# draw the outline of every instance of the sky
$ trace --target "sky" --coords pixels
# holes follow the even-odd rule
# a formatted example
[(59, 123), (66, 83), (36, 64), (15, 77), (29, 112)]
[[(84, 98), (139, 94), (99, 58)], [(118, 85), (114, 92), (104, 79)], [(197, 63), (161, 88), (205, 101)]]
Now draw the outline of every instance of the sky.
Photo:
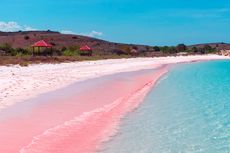
[(180, 43), (193, 44), (215, 42), (230, 42), (230, 0), (36, 0), (1, 0), (0, 9), (0, 31), (36, 30), (48, 30), (59, 31), (63, 33), (71, 33), (84, 35), (98, 38), (114, 42), (131, 43), (150, 45), (176, 45)]

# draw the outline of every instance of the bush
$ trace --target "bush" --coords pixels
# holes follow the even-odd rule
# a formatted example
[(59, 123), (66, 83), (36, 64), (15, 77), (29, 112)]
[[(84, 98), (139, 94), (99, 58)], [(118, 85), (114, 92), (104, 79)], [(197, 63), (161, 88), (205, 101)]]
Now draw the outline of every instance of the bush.
[(76, 51), (69, 50), (65, 50), (63, 53), (64, 56), (74, 56), (78, 55)]
[(26, 40), (29, 40), (30, 38), (30, 37), (26, 35), (27, 36), (24, 36), (25, 41)]
[(52, 42), (50, 43), (52, 46), (56, 46), (56, 43)]
[(212, 53), (216, 51), (216, 49), (211, 47), (212, 46), (206, 45), (203, 47), (204, 53)]
[(130, 54), (131, 53), (131, 49), (130, 46), (126, 45), (122, 45), (120, 48), (120, 51), (121, 49), (124, 53), (125, 51), (125, 54)]
[(25, 67), (29, 66), (29, 63), (25, 61), (18, 64), (21, 65), (19, 66)]
[(11, 46), (11, 45), (7, 43), (3, 43), (5, 44), (0, 45), (0, 50), (4, 51), (6, 55), (11, 55), (12, 53), (13, 51), (14, 53), (14, 50)]
[(17, 48), (15, 49), (17, 53), (22, 53), (20, 54), (26, 55), (30, 54), (29, 50), (22, 48)]
[(153, 47), (154, 51), (159, 52), (160, 51), (160, 47), (156, 46)]
[(184, 44), (178, 44), (176, 48), (177, 51), (180, 52), (185, 52), (187, 50), (187, 46)]
[(121, 55), (127, 55), (127, 53), (122, 50), (118, 49), (115, 49), (111, 51), (113, 52), (111, 53), (116, 54), (120, 56)]
[(40, 54), (44, 56), (52, 56), (53, 52), (52, 54), (52, 49), (48, 48), (47, 48), (43, 50)]
[(160, 48), (161, 52), (165, 54), (165, 53), (169, 53), (169, 47), (167, 46), (162, 47)]
[(80, 50), (80, 46), (76, 46), (78, 45), (74, 46), (70, 46), (68, 49), (68, 50), (73, 51), (79, 51)]

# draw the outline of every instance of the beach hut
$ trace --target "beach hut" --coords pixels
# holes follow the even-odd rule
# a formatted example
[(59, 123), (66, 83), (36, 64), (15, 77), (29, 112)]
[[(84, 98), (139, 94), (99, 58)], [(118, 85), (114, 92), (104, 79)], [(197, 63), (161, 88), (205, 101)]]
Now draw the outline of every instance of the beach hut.
[(87, 45), (83, 45), (85, 46), (80, 47), (80, 55), (85, 56), (92, 56), (92, 49)]
[(33, 51), (34, 54), (35, 48), (39, 49), (38, 50), (39, 53), (41, 50), (41, 48), (46, 49), (51, 49), (51, 51), (53, 46), (52, 45), (48, 43), (43, 40), (41, 40), (37, 42), (32, 45)]

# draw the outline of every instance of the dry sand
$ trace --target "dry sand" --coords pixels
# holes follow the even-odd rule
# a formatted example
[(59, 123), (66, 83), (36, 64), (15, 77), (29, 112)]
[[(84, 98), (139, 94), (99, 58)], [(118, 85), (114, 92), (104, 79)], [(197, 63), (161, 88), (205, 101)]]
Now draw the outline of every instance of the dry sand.
[(23, 101), (37, 96), (40, 94), (59, 89), (69, 85), (78, 81), (85, 80), (91, 78), (99, 77), (105, 75), (123, 72), (133, 71), (158, 67), (164, 64), (170, 64), (204, 60), (229, 59), (229, 57), (220, 56), (216, 55), (205, 55), (203, 56), (170, 57), (150, 58), (144, 58), (122, 59), (117, 59), (94, 61), (76, 62), (72, 63), (52, 64), (41, 64), (31, 65), (27, 67), (21, 67), (17, 65), (13, 66), (0, 66), (0, 110), (12, 105)]

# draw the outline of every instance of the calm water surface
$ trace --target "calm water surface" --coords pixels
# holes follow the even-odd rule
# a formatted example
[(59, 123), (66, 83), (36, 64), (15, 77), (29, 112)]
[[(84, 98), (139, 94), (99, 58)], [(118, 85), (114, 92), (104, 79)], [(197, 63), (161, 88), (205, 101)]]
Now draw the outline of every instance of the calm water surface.
[(207, 62), (179, 65), (173, 68), (165, 77), (160, 80), (158, 84), (146, 98), (141, 107), (134, 112), (129, 114), (123, 121), (118, 134), (112, 138), (109, 142), (105, 143), (101, 151), (103, 153), (230, 153), (230, 61), (213, 61)]

